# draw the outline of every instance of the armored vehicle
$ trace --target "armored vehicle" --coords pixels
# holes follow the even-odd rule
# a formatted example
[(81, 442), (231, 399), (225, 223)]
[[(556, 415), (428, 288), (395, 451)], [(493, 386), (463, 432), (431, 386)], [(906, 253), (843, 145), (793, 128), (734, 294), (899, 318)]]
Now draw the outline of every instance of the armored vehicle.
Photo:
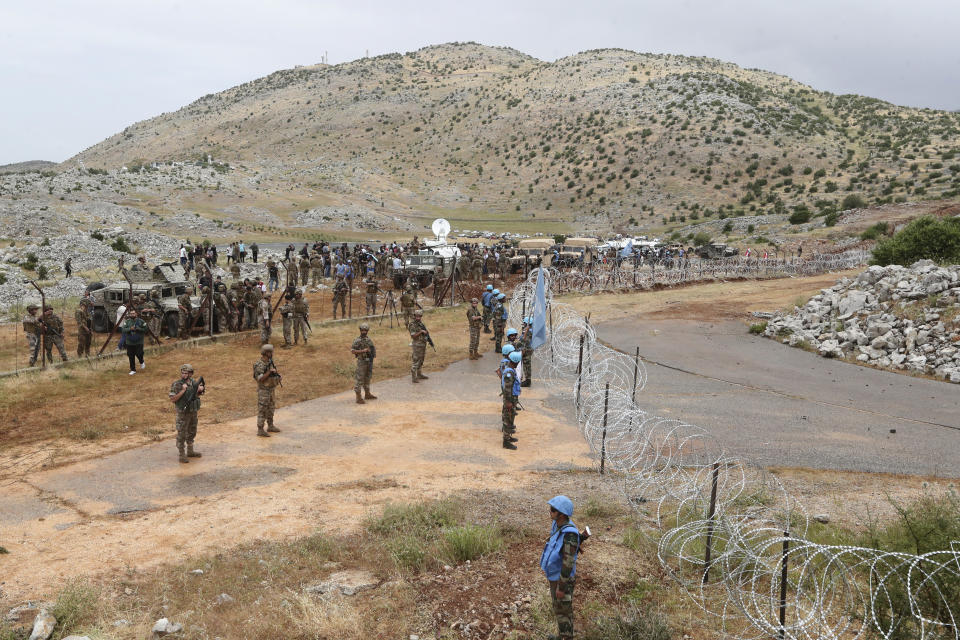
[[(159, 304), (162, 315), (161, 331), (171, 337), (177, 336), (179, 328), (179, 308), (177, 297), (183, 294), (190, 283), (185, 280), (180, 265), (173, 263), (164, 263), (149, 269), (131, 269), (127, 272), (132, 282), (121, 281), (113, 283), (92, 291), (91, 296), (93, 303), (93, 330), (99, 332), (109, 332), (115, 320), (119, 305), (129, 303), (131, 290), (134, 296), (145, 295), (149, 300), (154, 290), (159, 291)], [(194, 310), (198, 309), (201, 298), (193, 295), (192, 300)]]
[(430, 250), (422, 250), (417, 253), (407, 256), (402, 269), (393, 273), (393, 284), (395, 289), (402, 289), (407, 282), (411, 279), (416, 282), (418, 287), (422, 289), (428, 287), (437, 276), (447, 278), (452, 273), (456, 256), (445, 256)]
[(554, 261), (554, 266), (585, 268), (592, 263), (596, 255), (598, 241), (593, 238), (568, 238), (559, 249), (559, 255)]
[(713, 259), (731, 257), (738, 255), (738, 250), (723, 243), (709, 243), (698, 248), (696, 252), (701, 259)]
[(552, 240), (546, 239), (525, 239), (519, 241), (518, 246), (510, 260), (510, 272), (515, 273), (523, 271), (528, 267), (535, 268), (541, 265), (546, 266), (550, 266), (553, 256), (551, 250), (554, 244)]

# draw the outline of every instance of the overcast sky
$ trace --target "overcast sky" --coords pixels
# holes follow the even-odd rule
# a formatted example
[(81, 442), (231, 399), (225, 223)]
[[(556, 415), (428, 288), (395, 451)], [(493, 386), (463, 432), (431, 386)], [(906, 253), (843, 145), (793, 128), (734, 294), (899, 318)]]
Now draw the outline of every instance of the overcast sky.
[(817, 88), (838, 93), (859, 93), (907, 105), (960, 110), (960, 3), (956, 0), (587, 0), (491, 0), (460, 2), (446, 0), (313, 2), (306, 0), (47, 0), (30, 2), (9, 0), (0, 2), (0, 164), (35, 159), (61, 161), (137, 121), (178, 108), (201, 96), (286, 68), (319, 62), (325, 50), (333, 64), (382, 53), (411, 51), (427, 45), (453, 41), (471, 41), (514, 48), (547, 61), (588, 49), (615, 47), (647, 52), (708, 56), (784, 74)]

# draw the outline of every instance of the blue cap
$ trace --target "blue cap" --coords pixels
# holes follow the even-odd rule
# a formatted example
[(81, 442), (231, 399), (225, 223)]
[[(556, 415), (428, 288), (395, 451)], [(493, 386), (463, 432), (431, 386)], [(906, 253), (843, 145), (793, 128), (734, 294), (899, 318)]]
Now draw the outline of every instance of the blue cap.
[[(501, 294), (500, 293), (499, 289), (493, 289), (492, 292), (495, 295)], [(487, 285), (490, 286), (492, 285)]]
[(505, 294), (501, 293), (497, 296), (498, 301), (499, 300), (502, 300), (506, 298)]
[(516, 329), (512, 328), (508, 328), (506, 332), (506, 335), (514, 335), (518, 333), (518, 332)]
[(509, 355), (509, 358), (512, 363), (519, 363), (522, 358), (521, 352), (513, 350)]
[(563, 495), (558, 495), (548, 501), (548, 504), (557, 511), (571, 518), (574, 510), (574, 506), (571, 500), (567, 497)]
[(515, 350), (515, 347), (511, 344), (507, 344), (502, 347), (501, 351), (502, 355), (506, 356), (508, 355)]

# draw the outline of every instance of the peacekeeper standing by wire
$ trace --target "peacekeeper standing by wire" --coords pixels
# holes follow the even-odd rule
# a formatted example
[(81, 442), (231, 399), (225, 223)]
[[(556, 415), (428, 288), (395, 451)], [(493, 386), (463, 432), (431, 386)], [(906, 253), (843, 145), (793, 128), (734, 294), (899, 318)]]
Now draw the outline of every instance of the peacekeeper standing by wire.
[(42, 337), (42, 328), (37, 313), (39, 306), (35, 304), (30, 304), (26, 306), (27, 314), (23, 316), (22, 323), (23, 330), (28, 342), (28, 348), (30, 355), (29, 366), (34, 366), (41, 349)]
[(470, 306), (466, 312), (469, 329), (469, 359), (474, 360), (482, 358), (478, 351), (480, 334), (482, 327), (483, 315), (478, 308), (479, 299), (472, 297)]
[(272, 308), (271, 302), (272, 292), (266, 292), (258, 303), (258, 317), (260, 332), (260, 337), (261, 345), (269, 343), (272, 332), (272, 324), (271, 320)]
[(44, 346), (47, 361), (52, 363), (52, 347), (56, 346), (62, 361), (66, 362), (68, 359), (66, 355), (63, 338), (63, 323), (60, 317), (55, 314), (52, 307), (47, 306), (44, 310), (41, 322), (43, 328), (45, 341)]
[(296, 291), (294, 297), (293, 306), (294, 324), (293, 322), (294, 340), (294, 344), (298, 344), (299, 338), (302, 333), (303, 343), (306, 346), (309, 327), (309, 304), (303, 299), (303, 295), (301, 291)]
[(370, 316), (376, 314), (377, 296), (379, 288), (377, 282), (372, 275), (365, 280), (366, 289), (365, 293), (366, 315)]
[(429, 378), (421, 373), (421, 369), (424, 361), (425, 353), (429, 332), (421, 320), (423, 313), (423, 309), (416, 309), (413, 313), (413, 317), (408, 327), (412, 342), (412, 355), (411, 374), (413, 383), (419, 383), (420, 379), (421, 381)]
[(194, 370), (191, 364), (183, 364), (180, 369), (180, 378), (171, 385), (169, 396), (170, 400), (175, 404), (177, 413), (176, 419), (177, 445), (180, 463), (189, 463), (189, 458), (201, 458), (201, 453), (194, 450), (193, 446), (197, 431), (198, 411), (200, 407), (200, 397), (206, 391), (203, 379), (193, 380)]
[(526, 317), (523, 321), (523, 326), (519, 337), (520, 349), (522, 357), (522, 366), (523, 380), (520, 385), (523, 387), (530, 387), (532, 374), (532, 356), (533, 350), (531, 346), (532, 334), (532, 325), (533, 321), (532, 317)]
[[(273, 360), (274, 347), (270, 344), (263, 344), (260, 349), (261, 357), (253, 364), (253, 376), (258, 385), (257, 410), (257, 436), (264, 437), (270, 437), (268, 432), (280, 432), (274, 425), (275, 397), (275, 388), (282, 382)], [(263, 430), (266, 423), (267, 429)]]
[(494, 294), (494, 285), (488, 284), (480, 299), (480, 303), (482, 307), (483, 319), (483, 332), (488, 334), (491, 333), (490, 325), (491, 313), (491, 299)]
[(288, 294), (284, 294), (284, 303), (278, 308), (282, 319), (282, 328), (284, 340), (283, 348), (288, 348), (292, 346), (292, 330), (294, 318), (293, 317), (293, 306), (292, 297)]
[(75, 313), (75, 320), (77, 327), (77, 357), (89, 357), (92, 340), (92, 319), (90, 313), (92, 302), (89, 298), (82, 298)]
[(518, 408), (519, 396), (521, 392), (520, 385), (515, 368), (521, 357), (518, 351), (510, 351), (506, 362), (502, 368), (501, 381), (501, 389), (503, 401), (502, 408), (502, 425), (503, 449), (517, 450), (515, 443), (518, 439), (513, 435), (516, 431), (515, 419)]
[[(573, 593), (575, 584), (576, 562), (581, 542), (581, 536), (576, 525), (570, 520), (574, 509), (572, 501), (564, 495), (558, 495), (548, 502), (552, 522), (550, 534), (541, 556), (540, 565), (549, 582), (554, 614), (557, 620), (559, 635), (550, 637), (561, 640), (572, 640), (574, 636), (573, 615)], [(590, 533), (588, 529), (584, 538)]]
[[(368, 336), (369, 326), (366, 322), (359, 325), (360, 336), (354, 340), (351, 346), (351, 352), (357, 359), (355, 379), (356, 404), (365, 404), (365, 400), (377, 399), (370, 391), (373, 361), (376, 356), (376, 347)], [(364, 394), (360, 395), (362, 386)]]
[(333, 319), (337, 320), (337, 307), (339, 304), (341, 311), (341, 318), (346, 318), (346, 300), (348, 292), (348, 286), (342, 276), (338, 276), (335, 284), (333, 288)]
[(493, 339), (495, 342), (495, 351), (499, 352), (502, 347), (504, 334), (504, 330), (507, 317), (507, 312), (504, 303), (506, 297), (504, 293), (499, 293), (494, 302), (492, 308), (492, 315), (494, 334)]
[(189, 285), (185, 288), (185, 292), (177, 298), (179, 318), (179, 333), (181, 339), (189, 337), (192, 323), (192, 307), (191, 296), (193, 292), (193, 287)]

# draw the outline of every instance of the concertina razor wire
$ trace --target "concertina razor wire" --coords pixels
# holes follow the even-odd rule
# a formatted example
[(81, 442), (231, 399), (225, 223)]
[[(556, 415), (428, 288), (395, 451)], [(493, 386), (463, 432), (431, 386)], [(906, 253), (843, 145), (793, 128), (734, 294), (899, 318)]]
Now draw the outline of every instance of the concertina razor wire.
[[(508, 326), (519, 327), (523, 316), (532, 313), (537, 280), (543, 272), (548, 309), (547, 342), (537, 349), (537, 377), (568, 395), (575, 405), (578, 426), (596, 458), (602, 457), (610, 481), (616, 483), (633, 508), (647, 502), (659, 530), (658, 559), (704, 612), (719, 617), (725, 632), (736, 638), (777, 638), (831, 640), (879, 637), (887, 640), (960, 638), (960, 603), (948, 600), (960, 591), (960, 540), (943, 551), (914, 555), (854, 546), (820, 544), (807, 538), (811, 523), (807, 513), (776, 478), (727, 451), (704, 429), (682, 421), (653, 415), (638, 407), (634, 398), (646, 385), (647, 371), (640, 360), (602, 345), (589, 321), (568, 305), (551, 300), (568, 274), (534, 269), (512, 294)], [(852, 253), (824, 257), (816, 265), (823, 270), (856, 266), (863, 257)], [(710, 516), (712, 488), (716, 499)]]

